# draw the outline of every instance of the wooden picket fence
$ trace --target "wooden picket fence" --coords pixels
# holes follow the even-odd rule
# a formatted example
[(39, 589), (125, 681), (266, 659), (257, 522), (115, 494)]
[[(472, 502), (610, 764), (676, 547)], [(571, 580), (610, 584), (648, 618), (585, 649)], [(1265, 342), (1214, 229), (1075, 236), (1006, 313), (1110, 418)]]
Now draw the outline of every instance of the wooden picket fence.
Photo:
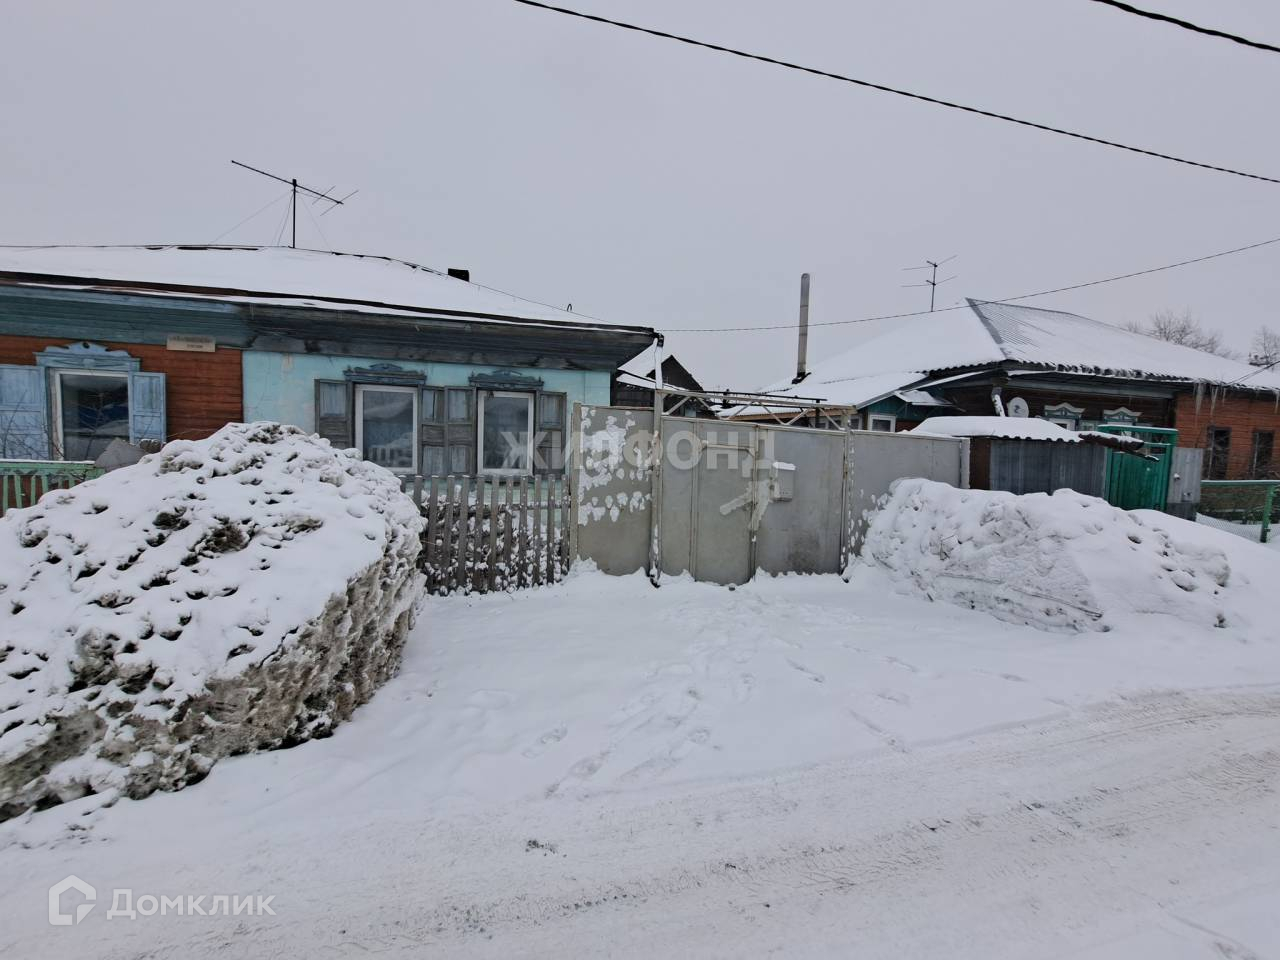
[(59, 461), (0, 460), (0, 516), (12, 508), (20, 508), (34, 505), (40, 497), (51, 490), (66, 489), (102, 475), (104, 471), (91, 462)]
[(405, 490), (411, 493), (427, 520), (420, 565), (427, 578), (427, 589), (435, 594), (505, 591), (560, 581), (570, 566), (571, 513), (567, 481), (562, 477), (499, 477), (447, 476), (405, 478)]

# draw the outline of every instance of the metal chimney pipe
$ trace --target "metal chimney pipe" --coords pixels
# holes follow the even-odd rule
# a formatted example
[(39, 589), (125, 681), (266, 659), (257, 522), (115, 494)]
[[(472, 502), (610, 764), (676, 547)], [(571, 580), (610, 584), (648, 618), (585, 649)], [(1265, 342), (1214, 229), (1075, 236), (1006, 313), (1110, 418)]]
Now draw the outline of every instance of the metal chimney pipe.
[(809, 318), (809, 301), (810, 277), (809, 273), (803, 273), (801, 277), (800, 311), (799, 318), (797, 372), (792, 383), (800, 383), (807, 375), (807, 349)]

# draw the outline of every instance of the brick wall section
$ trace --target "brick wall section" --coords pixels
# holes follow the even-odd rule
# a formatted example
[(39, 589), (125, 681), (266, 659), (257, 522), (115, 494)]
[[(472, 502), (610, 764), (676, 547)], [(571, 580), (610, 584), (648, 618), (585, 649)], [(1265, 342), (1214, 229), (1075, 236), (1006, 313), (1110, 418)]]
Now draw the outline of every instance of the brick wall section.
[[(95, 341), (108, 348), (124, 350), (140, 360), (142, 371), (166, 373), (167, 439), (199, 439), (209, 435), (229, 422), (240, 421), (243, 417), (243, 399), (241, 350), (221, 348), (212, 353), (170, 351), (160, 345)], [(50, 346), (64, 346), (71, 342), (65, 339), (0, 335), (0, 364), (34, 365), (36, 353)]]
[[(1275, 396), (1251, 396), (1239, 394), (1221, 396), (1214, 402), (1211, 389), (1206, 389), (1197, 412), (1194, 394), (1180, 394), (1177, 399), (1174, 425), (1179, 431), (1178, 446), (1208, 448), (1208, 428), (1230, 428), (1231, 440), (1227, 468), (1227, 479), (1251, 479), (1254, 431), (1274, 431), (1280, 442), (1280, 407)], [(1272, 470), (1280, 466), (1280, 444), (1273, 455)]]

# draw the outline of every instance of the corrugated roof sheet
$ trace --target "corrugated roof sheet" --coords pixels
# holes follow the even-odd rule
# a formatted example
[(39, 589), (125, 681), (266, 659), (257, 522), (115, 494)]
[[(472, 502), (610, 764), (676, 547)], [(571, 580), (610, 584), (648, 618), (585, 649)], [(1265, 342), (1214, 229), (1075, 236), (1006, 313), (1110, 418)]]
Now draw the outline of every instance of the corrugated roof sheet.
[[(965, 308), (943, 310), (913, 318), (873, 321), (860, 325), (854, 347), (813, 365), (810, 376), (796, 386), (785, 380), (766, 392), (823, 397), (832, 405), (862, 405), (935, 375), (962, 368), (994, 366), (1011, 360), (1035, 368), (1096, 375), (1223, 385), (1240, 381), (1243, 387), (1280, 390), (1280, 371), (1261, 371), (1244, 363), (1134, 333), (1070, 313), (1018, 305), (970, 300)], [(919, 371), (914, 376), (900, 372)]]

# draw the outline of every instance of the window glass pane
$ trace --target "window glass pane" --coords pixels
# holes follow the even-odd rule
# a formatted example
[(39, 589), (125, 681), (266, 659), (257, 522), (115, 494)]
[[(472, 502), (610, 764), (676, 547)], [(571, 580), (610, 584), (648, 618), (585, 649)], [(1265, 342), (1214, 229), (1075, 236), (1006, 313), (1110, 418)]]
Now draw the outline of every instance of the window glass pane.
[(870, 429), (873, 431), (888, 432), (892, 432), (894, 428), (894, 424), (891, 419), (883, 417), (871, 417)]
[(440, 391), (435, 389), (427, 389), (422, 391), (422, 418), (424, 422), (438, 422), (440, 418)]
[(469, 456), (470, 450), (470, 446), (464, 446), (456, 445), (449, 448), (450, 463), (449, 468), (449, 473), (464, 475), (470, 472)]
[(1211, 428), (1209, 432), (1209, 446), (1206, 464), (1206, 473), (1209, 479), (1226, 479), (1228, 470), (1228, 460), (1230, 448), (1231, 432), (1229, 428)]
[(471, 391), (463, 389), (449, 389), (448, 394), (448, 418), (450, 422), (465, 422), (471, 419), (470, 403)]
[(390, 469), (406, 471), (412, 470), (416, 428), (414, 416), (414, 392), (402, 390), (390, 390), (373, 387), (361, 387), (361, 425), (364, 458)]
[(128, 378), (121, 376), (107, 376), (99, 374), (63, 374), (58, 377), (60, 394), (63, 458), (70, 460), (95, 460), (115, 438), (129, 440)]
[(541, 405), (541, 425), (551, 427), (563, 426), (564, 420), (564, 397), (556, 394), (543, 394), (540, 399)]
[(539, 448), (537, 452), (538, 461), (535, 465), (538, 471), (562, 472), (564, 468), (563, 442), (562, 431), (558, 430), (547, 430), (542, 433)]
[(345, 417), (347, 413), (347, 384), (334, 382), (320, 382), (318, 388), (319, 417)]
[(483, 455), (482, 470), (528, 470), (530, 459), (529, 419), (532, 396), (485, 395), (483, 401)]
[(1255, 433), (1254, 448), (1254, 471), (1256, 479), (1266, 479), (1269, 474), (1273, 455), (1274, 441), (1274, 431), (1260, 431)]
[(423, 454), (423, 468), (421, 472), (425, 476), (439, 476), (444, 474), (444, 448), (436, 446), (434, 447), (424, 447)]

